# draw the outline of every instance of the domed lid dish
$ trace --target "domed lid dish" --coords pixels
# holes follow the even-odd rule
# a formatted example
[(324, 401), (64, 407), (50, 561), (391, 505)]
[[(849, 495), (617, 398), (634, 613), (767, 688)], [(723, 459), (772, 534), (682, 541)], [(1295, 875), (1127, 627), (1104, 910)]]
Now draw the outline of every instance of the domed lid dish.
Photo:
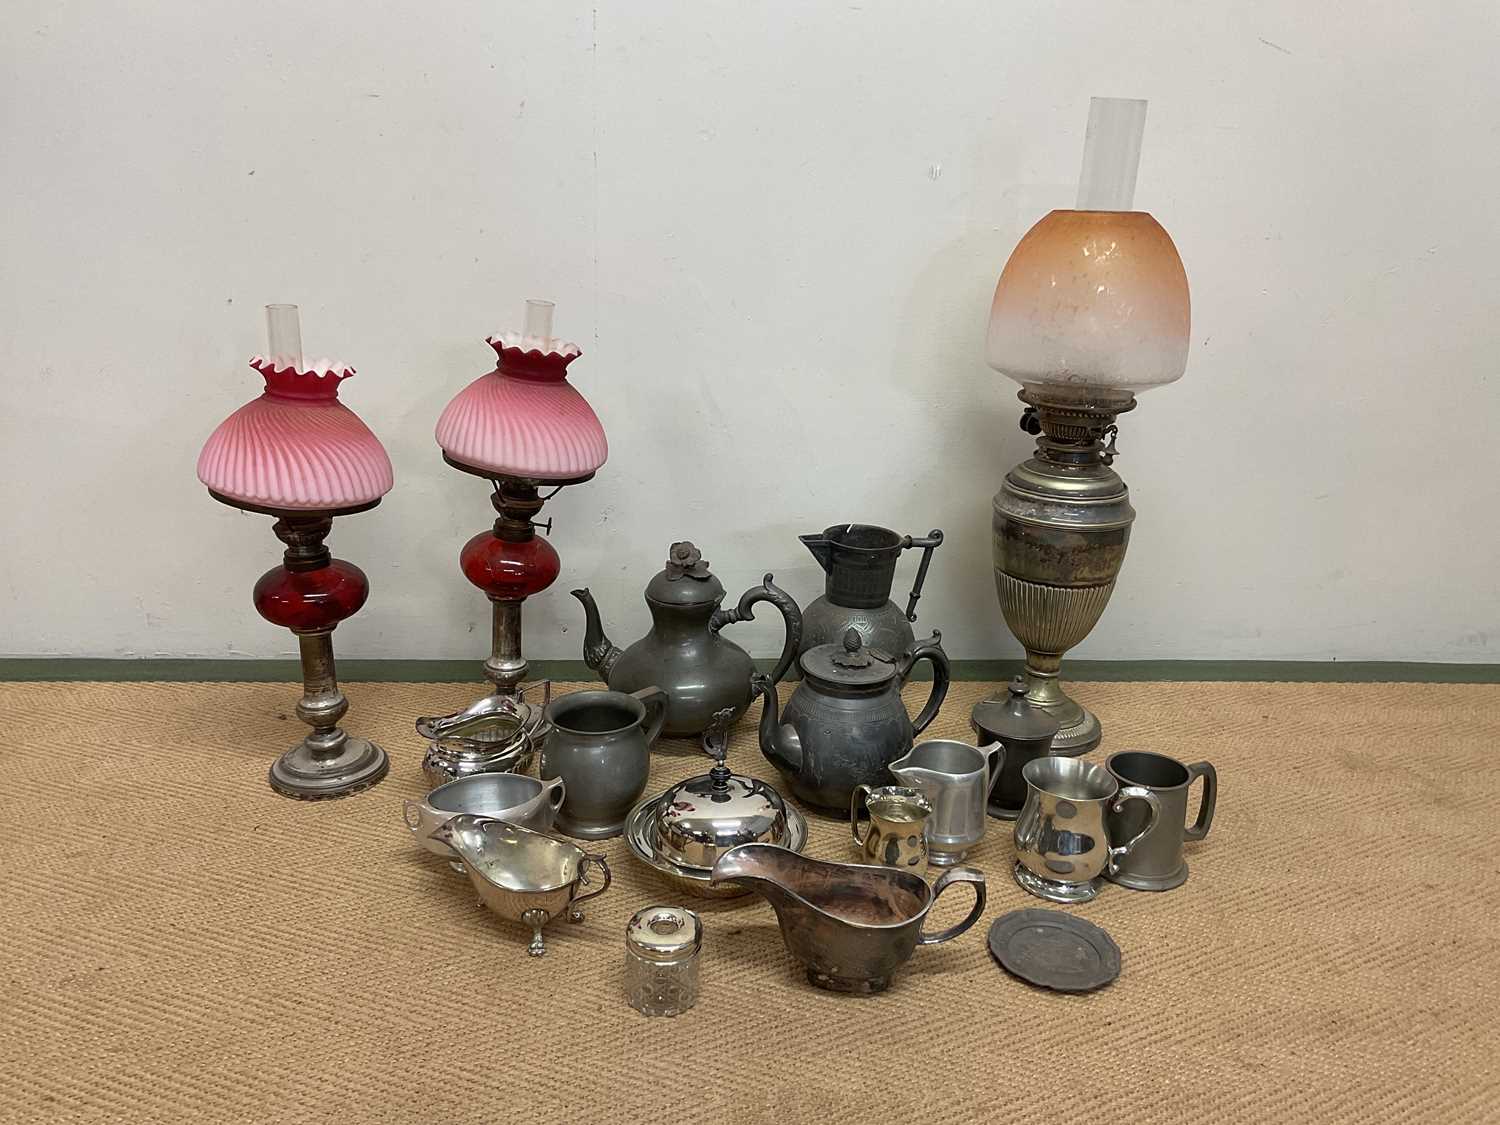
[(841, 640), (812, 648), (801, 656), (800, 662), (804, 675), (834, 686), (862, 688), (884, 685), (899, 676), (894, 659), (878, 650), (865, 647), (862, 636), (857, 630), (849, 628)]
[(653, 837), (656, 853), (674, 863), (687, 868), (710, 869), (722, 853), (742, 843), (763, 842), (785, 845), (790, 834), (785, 801), (774, 788), (762, 780), (733, 774), (724, 760), (727, 749), (727, 727), (735, 712), (730, 708), (717, 712), (703, 739), (704, 750), (717, 760), (709, 773), (693, 777), (669, 789), (658, 802)]
[(645, 598), (660, 604), (676, 606), (717, 605), (725, 595), (724, 585), (709, 571), (709, 564), (691, 541), (679, 541), (671, 545), (665, 567), (652, 578), (645, 589)]
[(695, 955), (701, 947), (702, 931), (699, 916), (693, 911), (684, 908), (669, 906), (648, 906), (636, 912), (627, 924), (626, 941), (629, 951), (647, 960), (668, 962)]
[(972, 713), (972, 722), (984, 735), (996, 738), (1003, 742), (1033, 742), (1049, 744), (1059, 731), (1061, 725), (1046, 710), (1031, 703), (1026, 697), (1026, 681), (1018, 675), (1009, 682), (1006, 699), (986, 699), (975, 706)]

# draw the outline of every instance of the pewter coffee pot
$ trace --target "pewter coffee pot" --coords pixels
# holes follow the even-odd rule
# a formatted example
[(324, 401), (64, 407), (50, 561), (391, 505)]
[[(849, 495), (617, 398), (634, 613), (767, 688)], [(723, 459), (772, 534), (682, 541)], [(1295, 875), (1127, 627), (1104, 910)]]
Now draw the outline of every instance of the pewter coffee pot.
[(751, 619), (756, 602), (771, 602), (785, 621), (785, 644), (770, 679), (773, 683), (782, 679), (796, 654), (802, 627), (800, 609), (790, 595), (773, 584), (769, 572), (761, 585), (746, 591), (732, 610), (720, 608), (727, 592), (692, 542), (673, 543), (665, 568), (651, 579), (643, 593), (653, 621), (650, 632), (623, 650), (606, 638), (597, 607), (588, 588), (571, 591), (586, 611), (584, 662), (605, 680), (611, 690), (629, 693), (652, 685), (665, 689), (669, 700), (661, 733), (669, 737), (693, 737), (708, 729), (716, 712), (729, 707), (736, 721), (746, 710), (752, 697), (749, 685), (754, 666), (749, 654), (719, 634), (723, 626)]
[[(950, 668), (938, 631), (895, 658), (864, 646), (860, 632), (850, 627), (840, 643), (822, 645), (800, 657), (803, 678), (780, 715), (774, 683), (764, 675), (754, 676), (753, 689), (764, 698), (759, 730), (761, 751), (786, 779), (794, 794), (803, 802), (848, 815), (852, 793), (858, 784), (883, 785), (888, 781), (887, 766), (913, 748), (913, 738), (935, 718), (949, 688)], [(914, 721), (909, 717), (900, 693), (914, 666), (923, 659), (932, 663), (934, 678), (929, 698)]]
[[(827, 528), (822, 534), (798, 536), (826, 572), (825, 592), (803, 612), (803, 631), (799, 655), (826, 643), (838, 642), (849, 627), (858, 630), (866, 646), (892, 654), (905, 653), (916, 642), (911, 623), (916, 621), (915, 606), (921, 595), (933, 551), (943, 542), (943, 532), (933, 529), (926, 538), (904, 536), (883, 527), (859, 524), (841, 524)], [(919, 547), (924, 551), (904, 613), (890, 598), (895, 568), (904, 549)]]

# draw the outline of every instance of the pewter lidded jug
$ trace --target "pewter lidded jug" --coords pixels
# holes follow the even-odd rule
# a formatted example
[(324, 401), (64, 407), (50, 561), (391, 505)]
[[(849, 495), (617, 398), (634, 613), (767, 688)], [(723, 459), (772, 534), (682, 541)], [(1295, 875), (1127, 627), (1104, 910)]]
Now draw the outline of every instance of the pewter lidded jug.
[[(891, 653), (905, 653), (916, 641), (911, 625), (934, 550), (943, 542), (943, 532), (933, 529), (926, 538), (907, 537), (882, 527), (860, 524), (838, 524), (817, 535), (798, 536), (826, 572), (825, 593), (804, 610), (802, 638), (799, 655), (821, 645), (840, 641), (848, 628), (858, 629), (865, 646)], [(904, 611), (890, 599), (895, 569), (904, 549), (922, 548), (922, 558)]]
[(756, 602), (771, 602), (785, 621), (785, 642), (770, 682), (780, 681), (796, 655), (802, 626), (800, 609), (790, 595), (773, 584), (771, 573), (765, 575), (762, 585), (747, 590), (732, 609), (720, 608), (727, 592), (692, 542), (673, 543), (664, 569), (649, 581), (644, 596), (653, 621), (650, 632), (623, 650), (605, 636), (597, 607), (588, 588), (571, 591), (585, 607), (584, 659), (605, 680), (612, 691), (631, 692), (654, 684), (667, 692), (668, 702), (662, 735), (672, 737), (695, 736), (708, 729), (717, 711), (729, 708), (735, 721), (745, 712), (752, 697), (749, 681), (755, 666), (747, 652), (719, 634), (726, 625), (751, 619)]
[[(800, 657), (803, 680), (779, 715), (775, 685), (764, 675), (754, 677), (754, 689), (764, 699), (759, 731), (761, 751), (784, 776), (795, 795), (804, 802), (848, 815), (852, 793), (858, 784), (886, 785), (888, 765), (912, 749), (914, 734), (924, 729), (936, 716), (949, 687), (950, 671), (938, 631), (897, 657), (865, 647), (859, 632), (851, 627), (839, 643), (819, 646)], [(917, 661), (930, 661), (935, 676), (929, 697), (915, 720), (909, 717), (900, 693)]]

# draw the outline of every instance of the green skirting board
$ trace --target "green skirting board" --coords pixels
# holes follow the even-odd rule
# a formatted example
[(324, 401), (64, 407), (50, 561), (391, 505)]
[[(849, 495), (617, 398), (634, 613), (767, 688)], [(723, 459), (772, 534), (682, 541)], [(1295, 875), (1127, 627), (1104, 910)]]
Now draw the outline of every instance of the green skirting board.
[[(1124, 661), (1067, 660), (1064, 665), (1065, 681), (1355, 682), (1500, 683), (1500, 664), (1360, 661), (1224, 661), (1164, 660)], [(301, 680), (296, 660), (158, 659), (113, 659), (17, 657), (0, 659), (0, 681), (201, 682), (273, 682)], [(480, 660), (377, 660), (350, 658), (338, 660), (339, 678), (346, 682), (481, 682)], [(953, 678), (968, 681), (1002, 681), (1022, 670), (1021, 660), (954, 660)], [(537, 661), (532, 663), (532, 677), (584, 682), (596, 677), (581, 661)], [(760, 661), (761, 666), (769, 671), (772, 661)], [(917, 678), (923, 678), (927, 669), (919, 668)]]

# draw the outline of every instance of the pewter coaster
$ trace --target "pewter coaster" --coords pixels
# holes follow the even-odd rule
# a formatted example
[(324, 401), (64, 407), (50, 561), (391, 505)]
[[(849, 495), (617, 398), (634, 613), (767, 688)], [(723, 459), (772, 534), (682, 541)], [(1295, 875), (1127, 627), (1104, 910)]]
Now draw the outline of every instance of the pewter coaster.
[(1117, 978), (1121, 969), (1120, 949), (1106, 932), (1091, 923), (1064, 912), (1040, 909), (1024, 909), (1005, 914), (996, 920), (989, 931), (988, 944), (992, 955), (1007, 972), (1033, 985), (1061, 992), (1087, 992), (1102, 988)]

